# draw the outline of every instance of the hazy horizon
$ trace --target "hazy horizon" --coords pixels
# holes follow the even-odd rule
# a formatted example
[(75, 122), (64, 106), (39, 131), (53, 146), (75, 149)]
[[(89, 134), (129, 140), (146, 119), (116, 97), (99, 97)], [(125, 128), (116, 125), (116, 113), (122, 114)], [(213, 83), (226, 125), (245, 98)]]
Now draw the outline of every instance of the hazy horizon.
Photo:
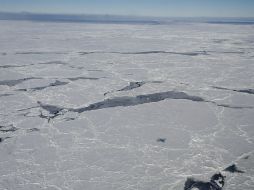
[(200, 23), (223, 24), (228, 24), (245, 25), (254, 24), (254, 17), (159, 17), (147, 16), (125, 15), (120, 15), (98, 14), (66, 14), (40, 13), (22, 12), (16, 13), (4, 12), (0, 12), (0, 20), (9, 20), (24, 21), (47, 22), (69, 22), (92, 23), (100, 23), (131, 24), (139, 24), (166, 25), (174, 23)]
[(254, 17), (254, 1), (250, 0), (222, 0), (224, 1), (216, 0), (176, 0), (141, 0), (137, 1), (131, 0), (127, 1), (121, 0), (109, 0), (105, 1), (101, 0), (93, 0), (95, 1), (87, 0), (76, 0), (72, 1), (66, 0), (56, 0), (52, 1), (46, 0), (39, 0), (35, 1), (29, 0), (0, 0), (0, 12), (10, 12), (12, 13), (29, 12), (37, 14), (88, 14), (111, 15), (134, 16), (159, 17), (239, 17), (243, 18)]
[(197, 19), (201, 18), (208, 19), (221, 19), (219, 18), (226, 19), (254, 19), (254, 15), (252, 16), (245, 16), (247, 17), (241, 16), (243, 17), (239, 16), (159, 16), (143, 15), (125, 14), (116, 14), (98, 13), (55, 13), (41, 12), (23, 11), (16, 11), (18, 12), (12, 11), (1, 11), (0, 9), (0, 14), (7, 14), (26, 15), (24, 14), (31, 15), (56, 15), (75, 16), (101, 16), (101, 17), (105, 16), (105, 17), (109, 16), (116, 17), (135, 18), (153, 18), (164, 19), (177, 18), (182, 19), (180, 18), (186, 19), (190, 18), (191, 19)]

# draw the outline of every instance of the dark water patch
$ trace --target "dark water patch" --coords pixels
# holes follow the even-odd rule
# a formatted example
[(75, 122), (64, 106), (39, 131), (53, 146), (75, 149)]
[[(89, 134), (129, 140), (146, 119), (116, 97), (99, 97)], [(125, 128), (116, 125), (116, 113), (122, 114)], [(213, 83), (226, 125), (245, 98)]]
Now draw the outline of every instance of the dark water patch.
[(81, 55), (86, 55), (96, 53), (106, 53), (104, 52), (94, 52), (90, 51), (92, 52), (77, 52)]
[(127, 54), (135, 54), (133, 55), (138, 54), (159, 54), (170, 53), (166, 51), (142, 51), (140, 52), (112, 52), (112, 53)]
[(131, 54), (135, 55), (136, 53), (136, 55), (143, 54), (174, 54), (178, 55), (193, 56), (203, 55), (207, 55), (207, 52), (205, 51), (188, 52), (179, 52), (163, 51), (142, 51), (140, 52), (113, 52), (111, 53), (127, 54)]
[(254, 94), (254, 89), (241, 89), (239, 90), (233, 90), (235, 91), (244, 93), (253, 94)]
[(130, 97), (126, 96), (122, 97), (117, 97), (110, 99), (106, 99), (100, 102), (95, 103), (83, 108), (67, 108), (55, 106), (54, 105), (44, 104), (43, 103), (39, 101), (37, 102), (41, 108), (47, 111), (54, 116), (55, 115), (61, 115), (64, 110), (68, 111), (73, 112), (81, 113), (86, 111), (90, 111), (109, 108), (118, 107), (126, 107), (149, 103), (162, 101), (168, 99), (181, 99), (193, 101), (198, 102), (209, 102), (198, 96), (191, 96), (183, 92), (171, 91), (166, 91), (168, 92), (155, 93), (153, 94), (141, 95), (134, 97)]
[(82, 70), (80, 69), (84, 69), (84, 67), (80, 66), (69, 66), (71, 68), (78, 69)]
[(246, 173), (243, 171), (238, 169), (236, 165), (235, 164), (231, 164), (233, 165), (229, 166), (222, 171), (224, 171), (232, 173)]
[[(254, 107), (252, 106), (237, 106), (225, 104), (220, 104), (214, 103), (219, 107), (229, 108), (236, 109), (253, 109)], [(210, 102), (213, 103), (215, 102)]]
[(29, 89), (16, 89), (15, 91), (25, 92), (29, 91)]
[(240, 51), (224, 51), (220, 53), (227, 54), (244, 54), (246, 52)]
[[(139, 82), (129, 82), (129, 85), (126, 86), (121, 89), (117, 90), (116, 89), (116, 92), (123, 91), (129, 91), (140, 87), (144, 85), (144, 84), (151, 83), (162, 83), (162, 81), (150, 81), (144, 82), (146, 81), (141, 81)], [(115, 91), (109, 91), (105, 93), (104, 94), (105, 97), (107, 94), (115, 92)]]
[(231, 44), (238, 45), (243, 45), (243, 42), (234, 42)]
[(65, 109), (62, 107), (55, 106), (47, 104), (44, 104), (39, 101), (37, 101), (37, 102), (41, 108), (49, 112), (49, 114), (53, 114), (54, 115), (58, 114), (63, 110)]
[[(118, 91), (129, 91), (133, 89), (138, 88), (144, 85), (145, 84), (147, 83), (145, 82), (129, 82), (129, 85), (122, 88), (123, 89), (115, 90)], [(104, 92), (104, 96), (105, 96), (110, 93), (115, 92), (113, 91), (109, 91), (105, 93)]]
[(1, 137), (0, 139), (0, 143), (6, 140), (7, 139), (12, 138), (10, 137)]
[(232, 89), (223, 87), (213, 86), (212, 87), (212, 88), (222, 90), (234, 91), (237, 92), (250, 94), (254, 94), (254, 89)]
[(149, 81), (145, 83), (150, 83), (159, 84), (163, 83), (163, 81)]
[(37, 132), (41, 130), (37, 128), (31, 128), (26, 130), (28, 133), (33, 132)]
[(50, 114), (48, 115), (43, 115), (41, 111), (39, 117), (45, 119), (49, 120), (47, 121), (50, 122), (50, 120), (56, 118), (56, 117), (64, 114), (64, 110), (68, 111), (70, 109), (65, 108), (52, 105), (46, 104), (44, 104), (39, 101), (36, 102), (39, 104), (40, 108), (44, 109), (45, 110)]
[(220, 44), (226, 42), (230, 40), (227, 39), (214, 39), (213, 42), (216, 43)]
[(246, 160), (249, 159), (250, 156), (248, 155), (242, 158)]
[(225, 87), (212, 86), (212, 88), (222, 90), (230, 90), (232, 89), (224, 88)]
[(166, 92), (155, 93), (153, 94), (140, 95), (133, 97), (126, 96), (120, 97), (116, 97), (108, 99), (103, 100), (103, 101), (91, 104), (85, 107), (77, 108), (67, 108), (46, 104), (44, 104), (39, 101), (37, 102), (41, 108), (47, 111), (48, 111), (51, 116), (47, 116), (41, 115), (41, 117), (46, 118), (54, 118), (57, 116), (62, 115), (66, 112), (74, 112), (79, 113), (96, 110), (118, 107), (127, 107), (156, 102), (159, 102), (168, 99), (174, 99), (187, 100), (197, 102), (203, 102), (212, 103), (218, 106), (237, 109), (252, 108), (254, 107), (247, 107), (233, 106), (221, 104), (217, 104), (216, 102), (208, 101), (198, 96), (193, 96), (189, 95), (184, 92), (172, 91), (168, 91)]
[(44, 54), (44, 52), (16, 52), (15, 54), (19, 55), (20, 54), (37, 54), (35, 55), (40, 54)]
[(118, 91), (128, 91), (133, 89), (138, 88), (144, 85), (145, 84), (147, 83), (145, 82), (130, 82), (129, 85), (121, 89), (117, 90)]
[(56, 118), (56, 117), (61, 115), (64, 114), (60, 112), (65, 109), (63, 107), (61, 110), (61, 108), (54, 106), (45, 104), (41, 104), (40, 102), (40, 107), (43, 109), (48, 111), (49, 113), (49, 115), (44, 115), (41, 111), (39, 117), (43, 119), (47, 119), (47, 120), (49, 124), (50, 120)]
[(180, 52), (164, 51), (156, 50), (154, 51), (147, 51), (131, 52), (117, 52), (111, 51), (113, 52), (99, 51), (82, 52), (77, 52), (81, 55), (96, 54), (120, 54), (133, 55), (137, 55), (154, 54), (174, 54), (179, 55), (192, 56), (205, 55), (209, 54), (205, 51), (201, 51), (189, 52)]
[(26, 92), (30, 90), (26, 88), (22, 88), (20, 89), (14, 90), (20, 92)]
[(44, 115), (43, 116), (42, 111), (39, 116), (39, 117), (43, 119), (47, 119), (48, 123), (50, 122), (50, 119), (52, 119), (58, 116), (58, 114), (55, 114), (51, 116)]
[(60, 61), (52, 61), (48, 62), (39, 63), (37, 64), (44, 65), (54, 65), (52, 64), (59, 65), (67, 65), (67, 63)]
[(0, 94), (0, 97), (4, 97), (14, 95), (12, 94)]
[(29, 90), (33, 91), (37, 91), (45, 89), (51, 87), (60, 86), (68, 84), (68, 82), (64, 82), (56, 80), (55, 82), (48, 84), (50, 85), (40, 87), (36, 87), (27, 89), (18, 89), (15, 91), (29, 91)]
[(30, 110), (34, 108), (38, 108), (40, 106), (34, 106), (32, 107), (20, 109), (17, 110), (18, 112)]
[(4, 66), (0, 66), (0, 68), (14, 68), (25, 67), (29, 65), (2, 65)]
[(2, 56), (6, 56), (8, 54), (5, 52), (1, 52), (3, 53), (0, 53)]
[(0, 126), (0, 132), (6, 133), (9, 132), (14, 132), (18, 130), (18, 128), (17, 128), (12, 125), (7, 125), (9, 126)]
[(158, 138), (156, 141), (158, 142), (165, 143), (166, 142), (166, 138)]
[(245, 52), (243, 51), (206, 51), (209, 53), (213, 53), (226, 54), (245, 54)]
[(23, 82), (28, 80), (39, 79), (41, 78), (32, 77), (28, 77), (28, 78), (19, 79), (13, 80), (8, 80), (0, 81), (0, 85), (5, 85), (11, 87)]
[(89, 69), (86, 71), (97, 72), (103, 72), (103, 70), (97, 69)]
[(65, 52), (35, 52), (30, 51), (26, 52), (17, 52), (14, 54), (19, 55), (47, 55), (50, 54), (48, 55), (53, 54), (61, 54), (59, 55), (64, 54), (68, 54)]
[(74, 77), (70, 78), (66, 78), (72, 81), (81, 80), (98, 80), (101, 78), (89, 77)]
[(69, 117), (64, 119), (66, 120), (64, 121), (72, 121), (76, 119), (77, 118), (73, 118)]
[(111, 99), (107, 99), (103, 101), (95, 103), (83, 108), (71, 109), (70, 111), (81, 113), (87, 111), (97, 110), (101, 109), (117, 107), (123, 107), (134, 106), (147, 103), (158, 102), (167, 99), (182, 99), (199, 102), (204, 102), (206, 101), (202, 98), (197, 96), (191, 96), (183, 92), (170, 91), (166, 92), (156, 93), (153, 94), (141, 95), (134, 97), (126, 97), (128, 96), (122, 97), (116, 97)]
[(34, 118), (38, 116), (32, 114), (31, 116), (31, 112), (26, 112), (24, 113), (18, 114), (18, 116), (22, 116), (30, 118)]
[(222, 189), (225, 184), (225, 176), (224, 176), (220, 173), (216, 173), (218, 174), (214, 174), (211, 178), (210, 181), (205, 181), (197, 180), (193, 178), (187, 178), (187, 179), (184, 185), (184, 190), (195, 190), (193, 189), (202, 190), (222, 190)]
[(31, 88), (31, 90), (35, 90), (34, 91), (38, 90), (42, 90), (46, 88), (60, 86), (68, 84), (68, 82), (64, 82), (56, 80), (55, 82), (51, 83), (50, 84), (46, 86), (40, 87)]

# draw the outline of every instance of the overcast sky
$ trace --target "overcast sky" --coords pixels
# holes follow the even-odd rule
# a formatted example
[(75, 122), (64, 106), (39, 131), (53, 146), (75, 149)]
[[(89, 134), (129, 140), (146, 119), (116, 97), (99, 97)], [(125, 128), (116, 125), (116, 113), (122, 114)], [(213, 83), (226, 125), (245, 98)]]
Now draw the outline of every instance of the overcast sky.
[(105, 14), (128, 15), (150, 16), (181, 17), (254, 17), (254, 0), (0, 0), (0, 11), (5, 12), (24, 12), (45, 13), (63, 13), (86, 14)]

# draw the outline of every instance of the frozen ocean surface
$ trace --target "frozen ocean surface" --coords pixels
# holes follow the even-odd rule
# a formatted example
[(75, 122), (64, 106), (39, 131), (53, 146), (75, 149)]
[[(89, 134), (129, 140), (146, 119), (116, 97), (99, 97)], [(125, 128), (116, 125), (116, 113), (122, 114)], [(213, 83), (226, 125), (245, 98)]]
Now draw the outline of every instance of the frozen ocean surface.
[(225, 24), (221, 23), (174, 23), (166, 25), (67, 23), (20, 21), (0, 21), (0, 190), (33, 190), (37, 189), (56, 190), (183, 190), (187, 176), (206, 181), (215, 173), (221, 171), (226, 177), (224, 190), (254, 190), (254, 30), (254, 25)]

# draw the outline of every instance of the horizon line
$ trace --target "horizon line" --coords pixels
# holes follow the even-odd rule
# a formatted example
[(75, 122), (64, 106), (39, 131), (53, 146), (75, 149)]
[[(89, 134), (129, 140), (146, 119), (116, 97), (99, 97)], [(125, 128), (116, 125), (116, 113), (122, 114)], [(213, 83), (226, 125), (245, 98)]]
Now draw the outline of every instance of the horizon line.
[(0, 14), (21, 14), (26, 15), (24, 14), (37, 15), (54, 15), (59, 16), (63, 15), (68, 16), (109, 16), (120, 17), (124, 17), (143, 18), (159, 18), (163, 19), (178, 18), (204, 18), (210, 19), (208, 18), (215, 19), (254, 19), (254, 16), (225, 16), (221, 17), (217, 16), (152, 16), (144, 15), (126, 14), (113, 14), (103, 13), (99, 14), (95, 13), (59, 13), (41, 12), (23, 11), (16, 12), (6, 11), (1, 11), (0, 9)]
[(0, 20), (17, 21), (24, 21), (43, 22), (80, 23), (92, 23), (97, 24), (101, 23), (106, 24), (139, 24), (144, 25), (142, 24), (149, 25), (166, 25), (174, 23), (202, 23), (217, 24), (250, 25), (254, 25), (254, 17), (160, 17), (146, 16), (124, 15), (97, 14), (82, 14), (48, 13), (43, 13), (21, 12), (0, 12)]

